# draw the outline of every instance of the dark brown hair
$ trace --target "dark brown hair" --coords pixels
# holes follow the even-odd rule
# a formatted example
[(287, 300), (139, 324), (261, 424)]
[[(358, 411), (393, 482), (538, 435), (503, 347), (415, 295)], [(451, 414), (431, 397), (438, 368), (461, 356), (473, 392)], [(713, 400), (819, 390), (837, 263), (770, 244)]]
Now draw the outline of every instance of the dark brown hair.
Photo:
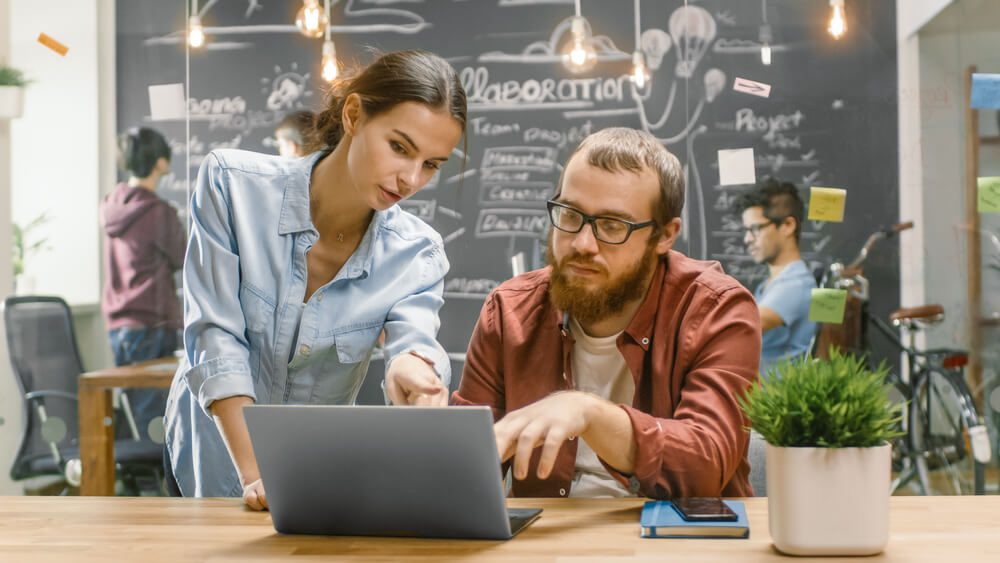
[(795, 238), (797, 242), (800, 238), (802, 225), (805, 217), (805, 208), (804, 203), (795, 185), (777, 178), (769, 177), (756, 184), (753, 190), (742, 197), (737, 201), (735, 210), (741, 214), (747, 209), (753, 207), (761, 207), (764, 217), (776, 225), (780, 225), (786, 218), (791, 217), (795, 220)]
[(301, 110), (287, 114), (278, 124), (275, 129), (275, 135), (280, 138), (282, 137), (295, 143), (300, 146), (304, 145), (306, 140), (310, 138), (310, 133), (313, 127), (313, 123), (315, 119), (315, 114), (307, 110)]
[(145, 178), (149, 176), (160, 158), (171, 161), (171, 149), (168, 142), (161, 133), (153, 129), (142, 127), (130, 129), (118, 138), (118, 156), (119, 166), (137, 178)]
[[(673, 219), (679, 217), (684, 205), (685, 193), (682, 167), (678, 159), (650, 134), (639, 130), (621, 127), (600, 130), (586, 137), (568, 158), (566, 166), (579, 153), (583, 153), (590, 165), (612, 173), (624, 170), (637, 174), (647, 167), (656, 174), (659, 180), (660, 196), (653, 218), (657, 223), (657, 228), (664, 226)], [(565, 167), (560, 177), (556, 197), (561, 191), (565, 171)]]
[(464, 134), (467, 118), (466, 94), (456, 72), (448, 62), (433, 53), (417, 50), (406, 50), (383, 54), (355, 76), (339, 80), (326, 92), (325, 109), (317, 115), (313, 132), (306, 144), (306, 152), (335, 148), (344, 134), (342, 119), (345, 100), (353, 93), (360, 97), (363, 110), (367, 116), (372, 117), (390, 110), (398, 104), (410, 101), (424, 104), (434, 109), (446, 109), (460, 124)]

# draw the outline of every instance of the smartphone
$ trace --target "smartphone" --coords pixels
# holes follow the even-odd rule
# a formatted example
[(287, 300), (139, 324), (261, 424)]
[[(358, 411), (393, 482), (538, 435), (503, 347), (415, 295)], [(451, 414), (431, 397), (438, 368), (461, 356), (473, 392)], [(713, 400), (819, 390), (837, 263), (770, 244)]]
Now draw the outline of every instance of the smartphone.
[(718, 521), (736, 521), (739, 516), (718, 497), (690, 497), (688, 498), (677, 498), (672, 501), (673, 507), (685, 521), (705, 522)]

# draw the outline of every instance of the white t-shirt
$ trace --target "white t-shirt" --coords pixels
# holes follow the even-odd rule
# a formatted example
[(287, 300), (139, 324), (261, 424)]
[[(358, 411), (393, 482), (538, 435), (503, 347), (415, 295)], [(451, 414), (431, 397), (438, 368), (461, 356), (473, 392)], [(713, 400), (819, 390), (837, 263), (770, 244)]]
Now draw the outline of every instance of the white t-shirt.
[[(616, 404), (632, 404), (635, 388), (632, 376), (616, 344), (619, 334), (598, 338), (587, 335), (575, 320), (571, 320), (571, 331), (575, 341), (571, 363), (572, 372), (576, 389), (596, 395)], [(584, 440), (579, 439), (574, 476), (569, 497), (619, 497), (634, 496), (608, 473), (594, 452)]]

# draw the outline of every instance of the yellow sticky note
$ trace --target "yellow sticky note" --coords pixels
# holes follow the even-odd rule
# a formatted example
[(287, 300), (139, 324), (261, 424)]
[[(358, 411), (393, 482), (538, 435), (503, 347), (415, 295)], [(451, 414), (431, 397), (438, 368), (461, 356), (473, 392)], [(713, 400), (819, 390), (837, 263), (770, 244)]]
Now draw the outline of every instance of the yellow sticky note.
[(977, 182), (978, 188), (977, 208), (980, 213), (1000, 213), (1000, 177), (980, 177)]
[(61, 56), (65, 56), (69, 49), (68, 47), (45, 33), (40, 33), (37, 39), (38, 42), (47, 47)]
[(846, 197), (846, 190), (837, 188), (817, 187), (811, 187), (810, 192), (810, 196), (808, 220), (815, 221), (843, 222)]
[(834, 324), (842, 324), (844, 316), (847, 296), (847, 290), (821, 288), (811, 290), (811, 296), (809, 312), (809, 320), (813, 322), (829, 323)]

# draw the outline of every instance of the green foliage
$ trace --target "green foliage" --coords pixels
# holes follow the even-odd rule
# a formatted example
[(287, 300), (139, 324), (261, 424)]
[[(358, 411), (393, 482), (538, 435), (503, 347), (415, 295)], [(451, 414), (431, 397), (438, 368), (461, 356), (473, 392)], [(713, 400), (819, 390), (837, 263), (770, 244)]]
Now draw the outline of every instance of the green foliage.
[(26, 86), (30, 81), (24, 76), (23, 72), (15, 68), (0, 64), (0, 86)]
[(830, 360), (799, 359), (782, 363), (771, 370), (767, 381), (760, 381), (739, 401), (754, 428), (769, 444), (780, 447), (877, 447), (902, 433), (897, 430), (901, 418), (893, 415), (895, 408), (889, 400), (885, 381), (888, 370), (883, 363), (875, 372), (869, 371), (862, 359), (832, 351)]
[(28, 240), (34, 230), (48, 222), (49, 218), (46, 213), (42, 213), (30, 222), (23, 226), (13, 222), (12, 243), (12, 256), (13, 268), (15, 280), (23, 273), (25, 260), (29, 255), (46, 248), (47, 238), (42, 238), (28, 242)]

